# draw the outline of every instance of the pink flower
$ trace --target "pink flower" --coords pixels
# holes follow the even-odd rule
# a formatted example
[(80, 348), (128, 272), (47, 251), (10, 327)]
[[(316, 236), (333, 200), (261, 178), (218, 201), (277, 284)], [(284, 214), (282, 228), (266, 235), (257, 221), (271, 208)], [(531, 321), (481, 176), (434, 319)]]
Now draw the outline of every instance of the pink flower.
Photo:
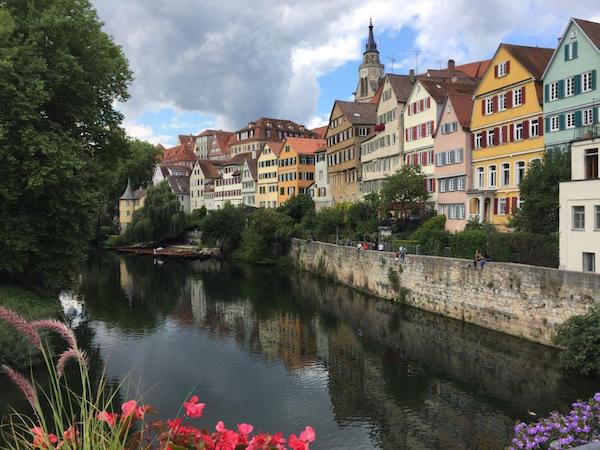
[(143, 419), (145, 414), (150, 408), (150, 406), (148, 405), (143, 405), (135, 408), (135, 415), (136, 419)]
[(306, 426), (304, 431), (300, 434), (300, 440), (301, 440), (307, 443), (311, 443), (315, 441), (316, 435), (314, 429), (310, 426)]
[(113, 427), (117, 418), (118, 414), (105, 411), (101, 411), (103, 412), (98, 413), (97, 418), (100, 421), (106, 422), (110, 427)]
[(288, 444), (292, 450), (309, 450), (309, 444), (315, 440), (315, 433), (312, 427), (307, 426), (303, 432), (301, 433), (298, 439), (295, 434), (291, 434), (288, 440)]
[(218, 421), (215, 427), (215, 428), (217, 432), (221, 432), (225, 431), (225, 426), (223, 421)]
[(253, 432), (253, 426), (249, 424), (244, 423), (242, 424), (238, 424), (238, 430), (240, 434), (247, 435)]
[(79, 434), (79, 432), (74, 425), (73, 425), (63, 432), (63, 437), (64, 441), (75, 441), (76, 438)]
[(33, 434), (33, 447), (36, 448), (46, 449), (48, 443), (53, 444), (58, 443), (58, 438), (55, 434), (50, 433), (46, 435), (45, 431), (40, 427), (35, 427), (30, 430)]
[(191, 418), (198, 418), (202, 417), (203, 410), (206, 404), (202, 403), (198, 403), (199, 399), (197, 396), (192, 396), (188, 402), (184, 402), (183, 405), (185, 409), (187, 416)]
[(134, 414), (135, 414), (137, 405), (137, 402), (134, 400), (130, 400), (124, 403), (123, 403), (121, 407), (122, 411), (122, 418), (125, 419), (129, 417)]

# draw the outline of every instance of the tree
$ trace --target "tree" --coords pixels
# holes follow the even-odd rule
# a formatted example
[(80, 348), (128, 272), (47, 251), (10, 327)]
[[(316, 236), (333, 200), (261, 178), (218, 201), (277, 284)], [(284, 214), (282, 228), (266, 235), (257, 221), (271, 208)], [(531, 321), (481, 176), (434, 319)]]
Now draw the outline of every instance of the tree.
[(577, 372), (584, 375), (600, 375), (600, 305), (593, 305), (586, 314), (579, 316), (574, 316), (570, 318), (558, 327), (557, 333), (554, 342), (565, 349), (559, 356), (561, 366), (566, 369)]
[(246, 224), (246, 218), (244, 212), (239, 208), (235, 207), (228, 203), (221, 209), (212, 211), (200, 222), (199, 227), (203, 234), (202, 237), (206, 242), (219, 243), (223, 252), (227, 253), (238, 248), (241, 240), (241, 236)]
[(530, 164), (527, 172), (521, 181), (520, 186), (522, 205), (514, 214), (510, 223), (511, 227), (518, 231), (525, 231), (533, 233), (548, 234), (557, 232), (559, 227), (559, 182), (570, 180), (570, 152), (547, 152), (541, 161), (536, 159)]
[(144, 187), (149, 185), (152, 179), (153, 174), (161, 152), (159, 148), (147, 142), (136, 139), (127, 139), (127, 144), (119, 161), (119, 166), (116, 173), (117, 177), (116, 190), (113, 190), (112, 201), (111, 205), (114, 205), (123, 191), (129, 180), (134, 187)]
[(425, 177), (422, 172), (420, 166), (406, 165), (394, 174), (386, 178), (382, 186), (381, 195), (382, 204), (386, 210), (394, 210), (398, 212), (399, 217), (405, 218), (424, 208), (425, 202), (429, 196), (425, 187)]
[(287, 253), (294, 230), (294, 222), (288, 215), (269, 209), (259, 209), (251, 218), (248, 226), (243, 234), (242, 245), (243, 254), (250, 262), (272, 264), (277, 262), (283, 256)]
[(117, 102), (126, 100), (131, 74), (121, 50), (102, 29), (95, 11), (87, 0), (0, 0), (0, 160), (0, 275), (22, 284), (50, 289), (61, 289), (72, 278), (86, 254), (89, 241), (93, 237), (98, 216), (109, 201), (112, 175), (116, 170), (122, 149), (126, 146), (125, 134), (121, 127), (122, 115), (112, 106)]
[(278, 211), (282, 213), (286, 214), (292, 218), (295, 223), (300, 223), (305, 215), (309, 213), (315, 211), (315, 206), (314, 202), (311, 197), (307, 194), (299, 194), (301, 195), (294, 196), (289, 199), (281, 205), (279, 206)]
[(180, 237), (187, 225), (186, 214), (182, 211), (180, 203), (177, 197), (172, 191), (166, 180), (150, 188), (147, 193), (143, 208), (135, 211), (131, 223), (127, 228), (123, 236), (122, 240), (127, 243), (138, 242), (160, 241)]

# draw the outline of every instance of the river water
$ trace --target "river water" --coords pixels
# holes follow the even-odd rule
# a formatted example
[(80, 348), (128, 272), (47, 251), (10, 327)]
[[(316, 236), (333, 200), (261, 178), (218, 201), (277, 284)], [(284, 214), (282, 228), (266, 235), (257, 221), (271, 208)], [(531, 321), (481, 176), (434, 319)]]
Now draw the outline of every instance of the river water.
[[(253, 424), (257, 430), (299, 432), (309, 423), (318, 433), (314, 449), (501, 449), (510, 442), (512, 425), (519, 420), (532, 420), (553, 410), (565, 411), (573, 400), (592, 396), (597, 386), (593, 380), (565, 374), (557, 368), (555, 350), (422, 311), (376, 299), (308, 273), (238, 265), (222, 265), (215, 261), (158, 263), (152, 259), (104, 254), (91, 260), (82, 272), (77, 290), (61, 295), (62, 303), (83, 347), (89, 352), (94, 370), (104, 369), (111, 382), (124, 384), (121, 400), (136, 396), (155, 406), (164, 418), (178, 415), (182, 401), (194, 392), (207, 404), (204, 416), (196, 425), (210, 427), (220, 419), (232, 427), (244, 421)], [(0, 414), (11, 408), (26, 408), (7, 379), (0, 378)]]

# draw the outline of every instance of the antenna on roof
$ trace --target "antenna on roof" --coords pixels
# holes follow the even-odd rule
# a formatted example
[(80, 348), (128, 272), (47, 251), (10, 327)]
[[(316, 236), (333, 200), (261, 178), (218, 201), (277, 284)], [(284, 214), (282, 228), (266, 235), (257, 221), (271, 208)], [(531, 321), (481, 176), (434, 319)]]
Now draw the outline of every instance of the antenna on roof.
[(397, 61), (394, 57), (394, 55), (392, 52), (391, 55), (386, 57), (390, 62), (391, 68), (391, 72), (393, 75), (394, 71), (394, 66)]
[(404, 51), (404, 52), (409, 53), (413, 53), (415, 56), (415, 73), (417, 74), (419, 73), (418, 68), (418, 56), (419, 54), (424, 52), (425, 51), (415, 49), (415, 50)]
[(440, 71), (442, 69), (442, 65), (443, 61), (442, 59), (439, 59), (435, 61), (438, 63)]

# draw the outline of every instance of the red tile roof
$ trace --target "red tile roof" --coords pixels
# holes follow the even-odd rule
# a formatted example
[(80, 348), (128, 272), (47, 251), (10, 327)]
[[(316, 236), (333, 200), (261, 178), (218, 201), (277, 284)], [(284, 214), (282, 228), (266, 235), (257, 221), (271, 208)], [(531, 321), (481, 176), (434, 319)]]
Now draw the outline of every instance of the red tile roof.
[(198, 162), (197, 162), (205, 177), (206, 178), (218, 178), (219, 176), (219, 171), (217, 165), (215, 165), (212, 161), (206, 160), (198, 160)]
[(376, 115), (377, 105), (372, 103), (359, 103), (336, 100), (335, 104), (337, 104), (350, 123), (355, 124), (376, 124)]
[(599, 51), (600, 49), (600, 23), (574, 18), (573, 19), (577, 24), (594, 44)]
[(317, 150), (326, 145), (326, 140), (322, 139), (300, 138), (288, 138), (283, 142), (284, 147), (288, 145), (298, 154), (313, 154)]
[(265, 144), (268, 145), (273, 153), (277, 156), (279, 156), (280, 153), (283, 145), (283, 142), (281, 141), (269, 141)]
[(195, 162), (197, 158), (194, 152), (194, 146), (193, 142), (189, 141), (187, 143), (178, 145), (164, 150), (161, 161), (166, 164), (178, 164), (184, 162), (189, 162), (193, 161)]
[(500, 46), (506, 48), (512, 56), (520, 62), (533, 76), (535, 80), (540, 80), (555, 50), (551, 48), (533, 47), (501, 43)]
[(416, 77), (408, 75), (388, 74), (387, 73), (387, 77), (396, 97), (398, 102), (406, 102), (412, 90)]
[(324, 126), (319, 127), (309, 130), (311, 131), (317, 135), (319, 139), (323, 139), (325, 137), (328, 127), (328, 125), (324, 125)]
[(477, 61), (456, 66), (455, 69), (460, 71), (473, 78), (482, 78), (485, 73), (491, 62), (491, 59), (487, 59), (489, 60)]
[(462, 128), (466, 130), (470, 128), (470, 124), (472, 112), (473, 105), (472, 94), (452, 92), (448, 94), (448, 99), (452, 104), (453, 109)]
[(419, 81), (437, 103), (442, 103), (445, 99), (446, 95), (450, 93), (460, 93), (472, 95), (477, 87), (477, 82), (453, 82), (449, 80), (432, 80), (421, 78)]

